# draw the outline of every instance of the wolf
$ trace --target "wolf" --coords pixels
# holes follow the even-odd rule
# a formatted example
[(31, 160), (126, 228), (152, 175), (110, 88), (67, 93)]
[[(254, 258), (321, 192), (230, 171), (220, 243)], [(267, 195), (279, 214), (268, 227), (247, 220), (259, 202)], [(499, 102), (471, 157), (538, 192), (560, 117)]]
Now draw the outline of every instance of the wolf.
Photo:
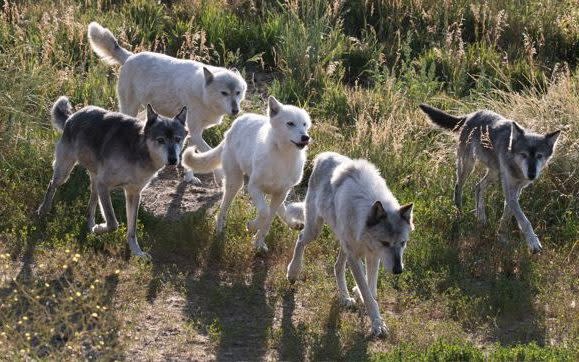
[(453, 116), (427, 104), (421, 104), (420, 107), (435, 125), (458, 134), (456, 181), (454, 192), (454, 201), (459, 210), (462, 208), (462, 188), (467, 178), (473, 171), (477, 159), (488, 169), (475, 188), (475, 210), (478, 221), (483, 225), (487, 223), (484, 199), (485, 191), (491, 182), (500, 181), (505, 199), (503, 211), (498, 230), (498, 239), (506, 244), (509, 224), (513, 214), (532, 252), (537, 253), (542, 250), (542, 246), (530, 222), (521, 209), (519, 201), (522, 190), (536, 180), (553, 155), (561, 130), (557, 130), (543, 135), (526, 130), (517, 123), (489, 110), (482, 110), (463, 116)]
[[(298, 203), (290, 210), (283, 204), (288, 192), (301, 181), (306, 157), (306, 148), (311, 140), (308, 131), (311, 126), (311, 118), (304, 109), (281, 103), (271, 95), (268, 100), (268, 116), (249, 113), (238, 117), (226, 133), (222, 142), (212, 150), (197, 154), (192, 146), (184, 150), (182, 163), (196, 172), (205, 173), (209, 172), (222, 165), (225, 175), (223, 187), (224, 193), (216, 224), (216, 232), (221, 235), (225, 225), (228, 208), (243, 183), (244, 175), (249, 177), (247, 189), (258, 211), (256, 219), (247, 223), (248, 230), (255, 233), (254, 241), (257, 251), (264, 252), (268, 250), (265, 240), (273, 218), (277, 212), (290, 226), (298, 228), (301, 211)], [(271, 195), (270, 205), (266, 204), (265, 194)]]
[[(107, 63), (121, 65), (117, 89), (120, 112), (136, 117), (140, 105), (150, 104), (162, 115), (171, 116), (184, 105), (187, 107), (187, 125), (189, 133), (189, 140), (199, 151), (207, 151), (211, 149), (201, 136), (204, 130), (221, 123), (224, 114), (237, 115), (241, 109), (241, 102), (245, 97), (247, 85), (240, 73), (235, 69), (211, 66), (200, 62), (175, 58), (155, 52), (142, 52), (135, 54), (120, 46), (117, 40), (111, 32), (96, 22), (91, 22), (88, 27), (88, 38), (92, 48)], [(184, 174), (187, 182), (201, 183), (190, 169)], [(223, 176), (221, 169), (215, 171), (215, 180), (219, 184)]]
[[(37, 211), (39, 216), (43, 216), (50, 211), (56, 189), (66, 181), (77, 163), (86, 168), (90, 176), (90, 196), (88, 212), (88, 230), (97, 234), (117, 229), (118, 222), (115, 216), (110, 196), (111, 189), (119, 186), (124, 189), (126, 202), (128, 244), (133, 255), (148, 258), (151, 257), (142, 251), (136, 239), (136, 223), (141, 191), (146, 187), (153, 176), (165, 165), (175, 165), (179, 164), (183, 141), (186, 136), (185, 124), (187, 111), (186, 106), (172, 119), (165, 118), (156, 113), (152, 106), (147, 105), (147, 118), (144, 122), (132, 117), (93, 106), (88, 106), (73, 114), (71, 104), (67, 97), (62, 96), (54, 103), (51, 113), (52, 125), (63, 134), (56, 145), (53, 166), (54, 172), (43, 201)], [(105, 222), (101, 224), (95, 224), (95, 215), (97, 202)]]
[[(377, 337), (387, 334), (387, 328), (380, 315), (377, 300), (377, 278), (380, 261), (386, 271), (396, 274), (402, 273), (404, 269), (403, 255), (413, 228), (413, 204), (400, 205), (387, 186), (376, 167), (364, 159), (353, 160), (345, 156), (331, 152), (325, 152), (318, 155), (315, 159), (312, 173), (310, 177), (304, 203), (305, 225), (296, 243), (292, 259), (287, 268), (287, 278), (292, 283), (296, 281), (300, 273), (305, 247), (318, 236), (324, 223), (328, 224), (339, 240), (340, 250), (334, 269), (338, 287), (340, 301), (343, 305), (350, 306), (356, 302), (350, 297), (345, 278), (345, 267), (347, 262), (357, 285), (356, 292), (364, 303), (372, 323), (372, 335)], [(366, 273), (363, 272), (362, 259), (366, 260)]]

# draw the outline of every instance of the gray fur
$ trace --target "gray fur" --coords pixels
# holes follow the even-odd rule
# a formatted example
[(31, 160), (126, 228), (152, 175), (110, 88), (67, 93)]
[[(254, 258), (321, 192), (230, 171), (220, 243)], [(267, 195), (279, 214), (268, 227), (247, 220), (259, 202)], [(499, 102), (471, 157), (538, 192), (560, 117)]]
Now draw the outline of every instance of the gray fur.
[[(345, 267), (347, 261), (357, 284), (357, 293), (366, 306), (367, 311), (372, 321), (372, 333), (377, 336), (385, 334), (387, 330), (381, 318), (376, 300), (377, 292), (377, 276), (380, 260), (387, 272), (398, 274), (403, 271), (403, 255), (412, 228), (412, 203), (401, 207), (374, 165), (364, 160), (352, 160), (336, 153), (326, 152), (318, 155), (315, 159), (304, 204), (305, 224), (296, 243), (292, 260), (288, 266), (287, 277), (292, 282), (296, 280), (301, 269), (305, 247), (318, 236), (325, 222), (329, 225), (339, 240), (341, 248), (335, 267), (335, 271), (341, 302), (346, 305), (350, 305), (354, 302), (348, 292), (345, 279)], [(362, 259), (366, 259), (366, 274), (362, 269)]]
[[(459, 133), (459, 141), (457, 149), (457, 178), (454, 194), (455, 205), (460, 209), (462, 205), (462, 189), (467, 177), (471, 174), (477, 159), (486, 166), (487, 172), (476, 186), (475, 192), (476, 214), (480, 223), (486, 224), (487, 220), (484, 202), (484, 193), (490, 183), (499, 180), (505, 196), (505, 204), (499, 227), (499, 238), (504, 241), (510, 220), (514, 216), (532, 251), (536, 253), (542, 249), (541, 243), (533, 230), (532, 226), (519, 205), (519, 197), (523, 189), (537, 179), (540, 173), (552, 157), (560, 131), (542, 135), (526, 130), (515, 122), (507, 119), (496, 113), (486, 110), (478, 111), (462, 117), (455, 117), (428, 105), (421, 105), (421, 109), (438, 125)], [(452, 127), (452, 122), (457, 123), (458, 127)], [(460, 126), (457, 120), (462, 120)]]
[[(53, 167), (54, 173), (43, 201), (37, 211), (40, 216), (45, 215), (51, 208), (53, 198), (57, 188), (65, 182), (76, 164), (80, 164), (88, 170), (91, 181), (91, 192), (88, 215), (88, 226), (90, 231), (99, 233), (116, 229), (118, 225), (110, 199), (110, 189), (120, 186), (124, 188), (127, 206), (127, 224), (129, 246), (134, 255), (142, 256), (146, 254), (141, 251), (136, 239), (136, 223), (140, 194), (158, 170), (167, 164), (175, 165), (179, 164), (179, 155), (186, 135), (184, 113), (184, 108), (175, 119), (169, 119), (159, 116), (149, 105), (147, 118), (145, 122), (120, 113), (112, 112), (93, 106), (86, 107), (71, 115), (71, 105), (66, 97), (60, 97), (55, 103), (52, 109), (53, 123), (57, 129), (62, 129), (63, 135), (56, 145)], [(100, 203), (102, 215), (106, 223), (95, 225), (96, 203)]]

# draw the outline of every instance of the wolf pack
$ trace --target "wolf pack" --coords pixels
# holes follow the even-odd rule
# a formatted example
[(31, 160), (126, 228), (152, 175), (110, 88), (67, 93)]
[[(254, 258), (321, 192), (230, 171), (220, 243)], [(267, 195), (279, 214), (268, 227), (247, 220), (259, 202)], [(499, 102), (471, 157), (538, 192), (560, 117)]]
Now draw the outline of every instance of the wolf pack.
[[(301, 230), (287, 272), (287, 279), (292, 283), (299, 279), (306, 246), (318, 236), (326, 223), (339, 241), (339, 252), (334, 268), (340, 303), (345, 306), (354, 306), (357, 298), (365, 307), (371, 322), (371, 335), (377, 337), (388, 334), (377, 301), (377, 282), (380, 264), (386, 272), (398, 274), (404, 271), (404, 252), (413, 229), (413, 203), (401, 204), (391, 192), (377, 167), (367, 160), (355, 159), (333, 152), (324, 152), (315, 156), (304, 202), (286, 202), (287, 194), (302, 180), (312, 122), (306, 109), (282, 103), (273, 96), (268, 97), (266, 115), (246, 113), (235, 119), (217, 147), (211, 148), (202, 137), (203, 130), (221, 123), (224, 115), (238, 116), (248, 85), (239, 71), (151, 52), (133, 53), (121, 46), (109, 30), (94, 22), (88, 26), (88, 38), (93, 51), (107, 63), (121, 65), (117, 87), (119, 112), (88, 106), (75, 112), (67, 96), (60, 96), (52, 106), (51, 119), (53, 126), (62, 133), (55, 147), (52, 178), (37, 213), (41, 217), (49, 212), (57, 188), (63, 184), (77, 163), (87, 169), (90, 177), (90, 195), (87, 219), (89, 231), (101, 234), (119, 227), (109, 194), (113, 188), (121, 187), (125, 192), (128, 244), (133, 256), (151, 259), (140, 247), (136, 237), (136, 224), (141, 192), (162, 167), (182, 165), (185, 170), (183, 182), (202, 183), (194, 174), (212, 173), (223, 194), (216, 222), (216, 234), (224, 233), (229, 206), (244, 184), (257, 210), (256, 218), (247, 222), (247, 230), (253, 234), (254, 248), (262, 254), (268, 251), (265, 239), (276, 214), (291, 228)], [(486, 224), (485, 192), (489, 184), (499, 182), (505, 199), (497, 235), (499, 241), (506, 243), (513, 215), (532, 253), (541, 252), (542, 246), (519, 202), (522, 190), (537, 179), (552, 157), (560, 134), (560, 129), (546, 134), (535, 133), (492, 111), (484, 110), (461, 116), (456, 116), (422, 103), (420, 107), (434, 125), (458, 135), (454, 204), (462, 209), (462, 187), (478, 161), (486, 167), (486, 172), (475, 188), (475, 214), (480, 224)], [(346, 281), (346, 265), (350, 269), (356, 284), (351, 297)], [(98, 204), (104, 222), (97, 224), (95, 218)], [(146, 117), (136, 118), (141, 107), (146, 108)]]

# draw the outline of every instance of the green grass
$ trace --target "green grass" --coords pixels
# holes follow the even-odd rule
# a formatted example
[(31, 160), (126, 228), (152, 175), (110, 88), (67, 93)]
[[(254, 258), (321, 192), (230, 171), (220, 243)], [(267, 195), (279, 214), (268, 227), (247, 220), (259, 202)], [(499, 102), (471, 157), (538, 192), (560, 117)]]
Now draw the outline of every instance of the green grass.
[[(478, 1), (474, 2), (398, 1), (299, 2), (257, 1), (67, 1), (1, 2), (0, 32), (0, 351), (10, 359), (139, 359), (426, 360), (577, 360), (579, 356), (578, 280), (579, 232), (579, 147), (579, 74), (576, 67), (579, 48), (579, 13), (573, 1)], [(150, 265), (127, 257), (123, 194), (114, 193), (113, 202), (122, 227), (111, 234), (96, 236), (85, 231), (85, 210), (88, 200), (88, 176), (79, 168), (57, 193), (54, 210), (44, 221), (33, 216), (50, 178), (52, 153), (58, 134), (49, 126), (49, 109), (58, 95), (67, 94), (75, 106), (90, 104), (115, 109), (117, 70), (101, 63), (87, 45), (86, 26), (95, 19), (110, 29), (132, 51), (149, 50), (239, 68), (249, 80), (255, 71), (274, 74), (266, 93), (308, 109), (314, 122), (309, 158), (328, 149), (375, 162), (400, 202), (415, 202), (415, 231), (406, 253), (406, 272), (397, 277), (381, 273), (378, 301), (391, 333), (384, 341), (368, 339), (369, 322), (363, 310), (342, 310), (337, 303), (333, 266), (337, 253), (336, 242), (327, 228), (305, 253), (304, 280), (291, 287), (284, 276), (298, 234), (276, 220), (267, 239), (270, 251), (266, 257), (255, 256), (244, 224), (255, 213), (246, 194), (234, 201), (225, 237), (214, 236), (213, 208), (169, 222), (140, 211), (138, 235), (141, 245), (154, 256)], [(510, 245), (497, 244), (495, 234), (503, 198), (497, 186), (488, 195), (489, 228), (479, 228), (472, 213), (475, 176), (465, 187), (466, 211), (459, 217), (451, 201), (454, 178), (454, 139), (431, 127), (416, 106), (423, 101), (460, 113), (488, 107), (540, 132), (561, 128), (565, 131), (549, 168), (536, 183), (523, 192), (521, 203), (546, 249), (541, 255), (531, 255), (514, 224)], [(263, 112), (265, 95), (252, 90), (243, 108)], [(205, 133), (210, 143), (218, 143), (231, 119)], [(306, 180), (295, 192), (304, 195)], [(312, 169), (307, 163), (305, 181)]]

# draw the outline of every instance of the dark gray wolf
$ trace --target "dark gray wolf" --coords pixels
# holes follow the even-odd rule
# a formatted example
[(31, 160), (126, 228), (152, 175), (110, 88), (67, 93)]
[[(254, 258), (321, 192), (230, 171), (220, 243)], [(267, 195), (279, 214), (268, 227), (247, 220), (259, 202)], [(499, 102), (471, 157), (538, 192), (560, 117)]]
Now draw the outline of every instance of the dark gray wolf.
[(455, 205), (460, 209), (462, 205), (462, 189), (465, 181), (474, 169), (476, 159), (480, 161), (487, 167), (487, 172), (475, 187), (476, 216), (480, 223), (486, 224), (487, 220), (484, 202), (484, 193), (490, 183), (499, 180), (505, 197), (504, 207), (498, 230), (499, 241), (506, 242), (509, 223), (513, 214), (533, 253), (538, 252), (543, 248), (531, 224), (520, 207), (519, 200), (522, 189), (536, 180), (553, 155), (560, 132), (559, 130), (542, 135), (526, 130), (514, 121), (506, 119), (500, 115), (487, 110), (478, 111), (464, 116), (456, 117), (424, 103), (419, 106), (437, 126), (459, 134), (459, 141), (457, 151), (457, 177), (454, 194)]
[[(404, 270), (403, 255), (413, 226), (412, 217), (413, 204), (400, 205), (373, 164), (365, 160), (353, 160), (334, 152), (326, 152), (318, 155), (315, 159), (305, 199), (305, 225), (296, 243), (293, 257), (287, 269), (287, 277), (290, 282), (297, 280), (301, 268), (305, 247), (318, 236), (325, 222), (329, 225), (338, 239), (341, 247), (334, 269), (341, 303), (348, 306), (356, 302), (349, 295), (345, 277), (345, 267), (347, 261), (355, 280), (357, 293), (365, 305), (372, 323), (372, 336), (381, 336), (387, 333), (387, 328), (381, 317), (376, 299), (377, 295), (377, 279), (380, 260), (387, 272), (398, 274)], [(366, 260), (366, 273), (363, 272), (362, 259)]]
[[(52, 106), (52, 123), (57, 130), (62, 131), (62, 136), (56, 145), (53, 167), (54, 172), (43, 201), (37, 212), (40, 216), (44, 215), (50, 210), (56, 189), (66, 181), (77, 162), (89, 171), (91, 192), (88, 213), (88, 229), (96, 234), (118, 229), (118, 222), (115, 216), (110, 197), (111, 188), (121, 186), (125, 192), (126, 202), (128, 243), (133, 255), (149, 257), (140, 248), (136, 239), (136, 223), (141, 191), (164, 165), (178, 165), (186, 132), (185, 125), (187, 111), (184, 106), (174, 119), (165, 118), (157, 114), (150, 105), (147, 105), (147, 121), (143, 122), (120, 113), (112, 112), (93, 106), (86, 107), (74, 113), (68, 99), (62, 96)], [(95, 224), (95, 215), (97, 202), (105, 222), (101, 224)]]

